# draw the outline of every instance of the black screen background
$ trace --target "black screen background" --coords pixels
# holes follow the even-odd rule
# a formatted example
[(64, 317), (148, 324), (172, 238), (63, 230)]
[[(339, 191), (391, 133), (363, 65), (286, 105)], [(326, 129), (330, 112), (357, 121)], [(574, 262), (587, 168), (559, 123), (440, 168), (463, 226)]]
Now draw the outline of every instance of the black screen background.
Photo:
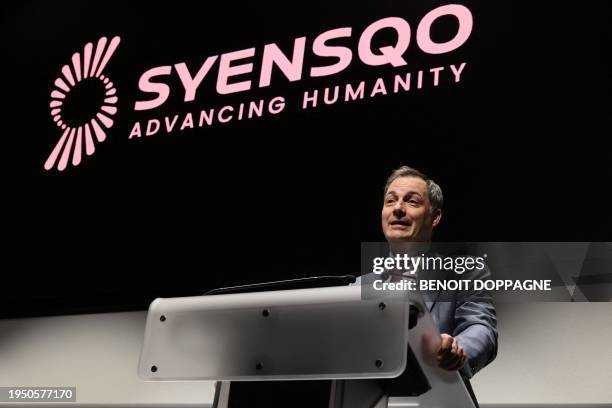
[[(407, 68), (367, 67), (356, 60), (340, 75), (290, 83), (276, 70), (270, 87), (221, 97), (214, 90), (215, 67), (193, 102), (183, 103), (177, 76), (173, 74), (171, 99), (153, 114), (134, 113), (138, 78), (146, 69), (185, 61), (193, 73), (207, 56), (252, 47), (259, 53), (271, 41), (290, 52), (295, 37), (308, 36), (305, 68), (319, 62), (307, 53), (316, 35), (331, 28), (353, 26), (353, 38), (343, 43), (355, 50), (359, 33), (372, 21), (395, 14), (408, 20), (414, 32), (421, 16), (444, 1), (414, 2), (381, 1), (367, 4), (318, 2), (300, 2), (282, 5), (223, 2), (32, 2), (9, 2), (2, 5), (3, 105), (4, 253), (0, 261), (3, 278), (1, 308), (4, 317), (142, 309), (156, 296), (196, 295), (214, 287), (312, 275), (358, 273), (359, 243), (382, 240), (379, 215), (384, 182), (391, 170), (404, 163), (422, 170), (440, 183), (446, 196), (443, 219), (434, 236), (439, 241), (609, 241), (612, 199), (608, 193), (611, 177), (608, 53), (611, 45), (603, 8), (598, 2), (543, 6), (539, 10), (509, 2), (463, 2), (474, 14), (474, 32), (458, 51), (436, 56), (423, 54), (413, 40), (406, 54)], [(83, 165), (60, 172), (43, 170), (42, 165), (59, 135), (48, 113), (49, 93), (62, 65), (87, 42), (120, 34), (122, 41), (106, 70), (119, 89), (119, 115), (109, 137)], [(396, 73), (464, 62), (468, 62), (460, 84), (442, 81), (440, 86), (307, 110), (298, 109), (303, 91), (364, 80), (371, 85), (379, 75), (389, 79)], [(126, 139), (135, 120), (278, 96), (285, 96), (290, 104), (282, 114), (135, 140)], [(434, 27), (433, 38), (446, 39), (457, 25), (449, 18)], [(258, 62), (251, 80), (257, 83)]]

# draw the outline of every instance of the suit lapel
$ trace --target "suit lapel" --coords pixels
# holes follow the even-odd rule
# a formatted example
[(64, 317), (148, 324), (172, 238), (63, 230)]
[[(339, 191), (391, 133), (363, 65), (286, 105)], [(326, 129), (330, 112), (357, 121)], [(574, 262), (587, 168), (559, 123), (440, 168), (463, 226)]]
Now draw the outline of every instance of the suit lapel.
[[(435, 290), (437, 291), (430, 291), (423, 294), (427, 297), (427, 300), (425, 300), (426, 305), (428, 308), (430, 313), (432, 313), (433, 309), (435, 306), (439, 297), (441, 292), (440, 290)], [(449, 271), (444, 271), (444, 282), (448, 277), (448, 275)], [(441, 279), (438, 277), (439, 278), (433, 277), (428, 277), (431, 279)], [(441, 273), (439, 271), (435, 271), (437, 276)]]

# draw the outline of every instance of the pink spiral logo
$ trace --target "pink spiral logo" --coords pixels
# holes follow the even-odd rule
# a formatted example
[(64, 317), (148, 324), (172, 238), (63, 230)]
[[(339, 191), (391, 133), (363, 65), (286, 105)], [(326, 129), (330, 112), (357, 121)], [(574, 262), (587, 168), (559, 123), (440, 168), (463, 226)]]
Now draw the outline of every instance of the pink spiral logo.
[[(51, 93), (50, 112), (52, 119), (61, 130), (62, 135), (44, 165), (45, 170), (49, 170), (56, 166), (59, 171), (63, 171), (67, 167), (70, 157), (73, 166), (79, 165), (83, 158), (83, 146), (87, 157), (95, 152), (95, 139), (99, 144), (106, 139), (105, 129), (111, 128), (114, 123), (112, 118), (117, 112), (117, 91), (110, 79), (102, 74), (105, 68), (120, 42), (120, 36), (115, 36), (109, 43), (105, 36), (99, 39), (95, 48), (91, 42), (86, 44), (82, 53), (77, 52), (72, 55), (71, 63), (61, 67), (61, 74), (54, 82), (55, 86)], [(94, 114), (83, 123), (73, 123), (68, 119), (64, 118), (64, 108), (76, 90), (84, 84), (93, 81), (100, 81), (103, 87), (103, 100), (96, 108)]]

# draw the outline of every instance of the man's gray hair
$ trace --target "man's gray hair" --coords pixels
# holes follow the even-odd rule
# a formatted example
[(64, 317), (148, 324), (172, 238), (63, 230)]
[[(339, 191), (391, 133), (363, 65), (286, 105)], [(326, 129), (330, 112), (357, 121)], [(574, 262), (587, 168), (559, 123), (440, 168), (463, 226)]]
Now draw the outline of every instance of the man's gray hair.
[(393, 171), (387, 180), (384, 190), (384, 194), (385, 196), (390, 185), (395, 179), (402, 177), (418, 177), (425, 181), (427, 185), (429, 200), (431, 204), (431, 211), (442, 208), (443, 204), (443, 194), (439, 185), (432, 179), (427, 176), (423, 173), (415, 169), (408, 166), (401, 166)]

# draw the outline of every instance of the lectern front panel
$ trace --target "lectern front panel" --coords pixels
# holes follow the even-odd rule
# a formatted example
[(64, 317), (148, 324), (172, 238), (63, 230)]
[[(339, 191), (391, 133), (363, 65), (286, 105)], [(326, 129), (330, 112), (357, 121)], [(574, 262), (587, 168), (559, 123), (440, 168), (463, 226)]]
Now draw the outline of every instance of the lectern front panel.
[(150, 306), (138, 375), (146, 379), (253, 380), (367, 378), (388, 378), (401, 375), (406, 365), (408, 321), (408, 303), (404, 293), (375, 299), (362, 300), (359, 286), (336, 287), (165, 299), (156, 299)]

